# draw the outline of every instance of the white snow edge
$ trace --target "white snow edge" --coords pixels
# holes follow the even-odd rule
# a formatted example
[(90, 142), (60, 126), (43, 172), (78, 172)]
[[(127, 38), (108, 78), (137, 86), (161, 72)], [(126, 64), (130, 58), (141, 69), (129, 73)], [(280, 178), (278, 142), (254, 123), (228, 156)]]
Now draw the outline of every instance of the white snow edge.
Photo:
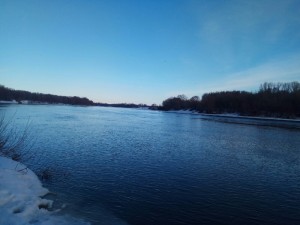
[(49, 192), (46, 188), (44, 188), (36, 175), (24, 165), (8, 158), (2, 157), (0, 155), (0, 225), (27, 225), (31, 224), (38, 225), (55, 225), (59, 224), (66, 225), (74, 224), (79, 225), (85, 225), (90, 223), (67, 216), (56, 215), (57, 213), (49, 211), (45, 208), (41, 208), (38, 206), (46, 206), (51, 209), (52, 204), (51, 200), (40, 198)]

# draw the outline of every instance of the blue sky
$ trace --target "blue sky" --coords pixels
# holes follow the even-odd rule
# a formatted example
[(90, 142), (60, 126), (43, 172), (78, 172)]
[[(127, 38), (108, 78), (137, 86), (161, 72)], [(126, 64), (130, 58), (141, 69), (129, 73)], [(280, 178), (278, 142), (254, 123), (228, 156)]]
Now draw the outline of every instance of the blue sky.
[(267, 81), (277, 82), (300, 81), (300, 0), (227, 0), (199, 0), (195, 1), (181, 0), (148, 0), (143, 1), (111, 0), (55, 0), (51, 1), (29, 0), (0, 0), (0, 83), (11, 88), (38, 92), (72, 96), (84, 96), (98, 102), (117, 103), (121, 102), (134, 103), (160, 104), (166, 98), (180, 94), (185, 94), (189, 97), (207, 92), (225, 90), (256, 90), (261, 83)]

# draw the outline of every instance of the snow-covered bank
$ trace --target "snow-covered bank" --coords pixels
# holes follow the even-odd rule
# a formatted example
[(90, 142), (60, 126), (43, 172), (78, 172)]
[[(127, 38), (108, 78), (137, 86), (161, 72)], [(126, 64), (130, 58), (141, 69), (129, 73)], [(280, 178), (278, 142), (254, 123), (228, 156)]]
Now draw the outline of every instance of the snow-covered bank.
[(214, 114), (198, 113), (203, 116), (220, 117), (229, 118), (246, 119), (257, 120), (274, 121), (292, 122), (300, 123), (300, 118), (290, 119), (284, 118), (272, 117), (254, 116), (241, 116), (237, 114), (226, 114), (228, 113), (220, 114)]
[(168, 110), (163, 112), (173, 113), (186, 114), (199, 115), (199, 113), (195, 110)]
[(267, 126), (284, 128), (299, 129), (300, 129), (300, 118), (290, 119), (283, 118), (256, 116), (242, 116), (238, 114), (233, 113), (213, 114), (201, 113), (191, 110), (170, 110), (165, 112), (171, 113), (183, 114), (194, 115), (192, 116), (198, 115), (199, 120), (200, 119), (213, 121), (230, 123), (237, 124), (252, 125)]
[(40, 225), (55, 225), (60, 224), (67, 225), (71, 224), (80, 225), (90, 224), (89, 223), (67, 216), (57, 215), (57, 212), (52, 212), (46, 209), (51, 208), (52, 204), (51, 200), (40, 198), (49, 192), (47, 189), (43, 188), (41, 183), (36, 175), (24, 165), (10, 159), (0, 156), (0, 225), (27, 225), (31, 224)]
[(15, 100), (9, 101), (0, 100), (0, 104), (17, 104), (19, 103)]
[(171, 113), (186, 114), (197, 115), (211, 117), (222, 117), (227, 118), (246, 119), (257, 120), (274, 121), (293, 122), (299, 123), (300, 122), (300, 118), (291, 119), (275, 117), (256, 116), (242, 116), (236, 113), (228, 113), (214, 114), (202, 113), (198, 112), (195, 110), (168, 110), (163, 112), (166, 112)]

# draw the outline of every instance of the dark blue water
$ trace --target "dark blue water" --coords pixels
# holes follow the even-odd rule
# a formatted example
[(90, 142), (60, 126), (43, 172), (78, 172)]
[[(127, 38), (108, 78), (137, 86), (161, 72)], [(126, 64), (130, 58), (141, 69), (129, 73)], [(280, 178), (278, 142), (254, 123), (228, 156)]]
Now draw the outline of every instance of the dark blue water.
[(96, 224), (164, 225), (223, 224), (237, 225), (246, 224), (300, 224), (300, 131), (263, 126), (253, 126), (201, 120), (198, 115), (192, 115), (129, 109), (92, 107), (10, 105), (0, 108), (8, 117), (14, 114), (14, 125), (21, 128), (30, 120), (30, 134), (33, 145), (30, 151), (35, 155), (27, 160), (33, 170), (38, 172), (45, 168), (51, 168), (54, 177), (44, 184), (56, 195), (52, 196), (58, 205), (63, 203), (67, 204), (63, 212), (75, 215)]

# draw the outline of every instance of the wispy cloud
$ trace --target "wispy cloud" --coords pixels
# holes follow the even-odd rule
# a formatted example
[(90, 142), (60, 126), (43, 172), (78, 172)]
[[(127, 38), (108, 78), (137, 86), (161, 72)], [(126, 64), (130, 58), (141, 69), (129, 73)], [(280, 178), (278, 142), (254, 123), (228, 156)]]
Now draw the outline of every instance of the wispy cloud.
[(251, 64), (260, 57), (272, 58), (277, 52), (278, 47), (283, 51), (299, 51), (300, 24), (299, 13), (300, 2), (297, 0), (253, 0), (249, 1), (241, 0), (233, 0), (231, 1), (221, 1), (217, 3), (200, 4), (195, 8), (198, 8), (197, 15), (199, 23), (199, 31), (198, 35), (204, 51), (216, 65), (226, 68), (231, 69), (242, 64)]
[(288, 57), (284, 59), (279, 59), (271, 61), (253, 68), (229, 74), (225, 75), (221, 78), (212, 82), (213, 81), (209, 81), (198, 86), (196, 90), (182, 91), (179, 93), (185, 93), (189, 96), (196, 95), (201, 95), (205, 93), (217, 91), (236, 90), (246, 90), (250, 91), (257, 90), (260, 84), (264, 82), (283, 82), (300, 81), (300, 54)]
[[(214, 41), (223, 40), (223, 38), (227, 38), (236, 35), (243, 35), (239, 37), (246, 39), (250, 36), (270, 36), (271, 39), (278, 39), (282, 33), (289, 29), (294, 25), (299, 25), (299, 18), (297, 9), (299, 5), (299, 1), (295, 0), (279, 0), (275, 1), (271, 0), (260, 0), (246, 1), (235, 0), (231, 1), (226, 1), (226, 5), (219, 4), (213, 12), (200, 17), (201, 35), (209, 40)], [(257, 33), (259, 30), (261, 33)]]

